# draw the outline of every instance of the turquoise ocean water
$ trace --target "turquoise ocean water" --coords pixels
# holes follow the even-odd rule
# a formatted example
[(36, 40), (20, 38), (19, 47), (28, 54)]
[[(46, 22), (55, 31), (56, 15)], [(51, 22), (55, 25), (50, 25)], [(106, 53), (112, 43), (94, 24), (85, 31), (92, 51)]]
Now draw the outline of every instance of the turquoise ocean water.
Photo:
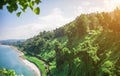
[(35, 72), (33, 71), (32, 70), (32, 69), (24, 64), (21, 60), (17, 52), (15, 51), (13, 50), (15, 49), (13, 49), (8, 46), (0, 45), (0, 68), (4, 68), (11, 69), (15, 70), (15, 71), (18, 75), (31, 76), (35, 76)]

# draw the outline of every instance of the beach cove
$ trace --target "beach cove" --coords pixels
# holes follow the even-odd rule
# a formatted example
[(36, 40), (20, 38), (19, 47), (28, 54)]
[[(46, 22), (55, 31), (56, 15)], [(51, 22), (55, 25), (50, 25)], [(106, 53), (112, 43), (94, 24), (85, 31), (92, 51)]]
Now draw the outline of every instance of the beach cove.
[(16, 48), (12, 46), (0, 45), (0, 68), (5, 68), (15, 70), (15, 71), (18, 75), (31, 76), (41, 76), (40, 72), (36, 65), (35, 65), (22, 57), (24, 54), (25, 53), (23, 53)]

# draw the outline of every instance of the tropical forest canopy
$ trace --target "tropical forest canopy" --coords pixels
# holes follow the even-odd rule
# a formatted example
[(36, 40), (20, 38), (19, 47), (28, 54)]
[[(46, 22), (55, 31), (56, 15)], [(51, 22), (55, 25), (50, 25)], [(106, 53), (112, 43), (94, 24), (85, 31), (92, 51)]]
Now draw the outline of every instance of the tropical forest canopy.
[(119, 52), (120, 46), (120, 8), (116, 8), (114, 11), (110, 12), (93, 13), (87, 14), (82, 14), (75, 19), (75, 20), (63, 26), (52, 31), (44, 31), (39, 33), (39, 35), (35, 36), (34, 37), (15, 45), (18, 47), (26, 53), (26, 54), (35, 56), (43, 58), (46, 61), (50, 64), (50, 72), (51, 76), (120, 76), (120, 50)]

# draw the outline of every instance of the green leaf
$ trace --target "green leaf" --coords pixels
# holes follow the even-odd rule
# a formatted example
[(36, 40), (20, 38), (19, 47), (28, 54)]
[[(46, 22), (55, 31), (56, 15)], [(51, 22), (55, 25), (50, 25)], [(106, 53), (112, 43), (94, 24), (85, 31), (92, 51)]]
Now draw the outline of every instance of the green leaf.
[(41, 1), (42, 0), (35, 0), (36, 4), (39, 4)]
[(21, 12), (19, 12), (15, 15), (19, 17), (21, 14)]
[(15, 11), (19, 8), (18, 7), (16, 3), (12, 6), (15, 6), (13, 7)]
[(11, 13), (13, 12), (13, 10), (11, 6), (7, 6), (8, 11)]
[(29, 6), (31, 9), (32, 10), (33, 10), (34, 2), (32, 0), (29, 4)]
[(40, 11), (39, 7), (38, 7), (34, 9), (34, 13), (38, 15), (40, 12)]
[(29, 6), (32, 11), (33, 9), (33, 7), (31, 6)]
[(34, 1), (31, 1), (30, 3), (30, 7), (31, 5), (33, 8), (34, 4)]
[(25, 4), (21, 6), (22, 11), (25, 12), (27, 8), (28, 4)]
[(27, 0), (29, 2), (32, 0)]

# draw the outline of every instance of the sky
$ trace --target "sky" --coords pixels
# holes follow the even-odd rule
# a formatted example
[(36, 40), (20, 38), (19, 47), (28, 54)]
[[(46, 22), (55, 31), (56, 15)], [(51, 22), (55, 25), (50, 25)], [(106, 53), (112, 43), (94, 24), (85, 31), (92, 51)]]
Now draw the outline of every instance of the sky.
[(56, 28), (60, 27), (72, 21), (78, 16), (83, 13), (99, 12), (106, 11), (110, 11), (114, 10), (116, 6), (120, 6), (120, 0), (42, 0), (42, 2), (38, 5), (40, 8), (40, 14), (38, 15), (36, 15), (28, 8), (24, 14), (23, 12), (19, 18), (18, 16), (17, 18), (16, 13), (9, 13), (6, 8), (6, 6), (1, 10), (0, 11), (0, 40), (13, 39), (27, 39), (32, 37), (38, 34), (39, 34), (39, 32), (46, 30), (46, 31), (55, 29)]

